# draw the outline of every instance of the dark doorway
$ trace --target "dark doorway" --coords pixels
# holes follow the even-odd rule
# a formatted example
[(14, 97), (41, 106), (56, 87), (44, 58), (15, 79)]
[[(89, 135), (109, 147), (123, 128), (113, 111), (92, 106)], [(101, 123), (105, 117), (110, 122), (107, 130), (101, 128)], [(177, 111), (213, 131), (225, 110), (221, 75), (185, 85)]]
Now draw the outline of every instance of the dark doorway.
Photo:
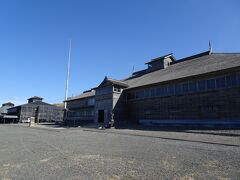
[(98, 113), (98, 122), (100, 123), (104, 123), (104, 110), (99, 110)]
[[(38, 114), (39, 116), (39, 107), (36, 107), (35, 110), (35, 123), (39, 123)], [(30, 118), (30, 120), (31, 120), (31, 119)]]

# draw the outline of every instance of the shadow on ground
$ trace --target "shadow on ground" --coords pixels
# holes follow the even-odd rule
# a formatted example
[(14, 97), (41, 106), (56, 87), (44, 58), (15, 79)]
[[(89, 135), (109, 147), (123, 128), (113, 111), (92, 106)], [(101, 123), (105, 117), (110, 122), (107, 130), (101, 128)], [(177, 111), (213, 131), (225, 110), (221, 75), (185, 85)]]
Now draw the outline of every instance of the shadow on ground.
[(230, 127), (218, 126), (210, 127), (202, 126), (184, 125), (175, 125), (165, 126), (167, 125), (159, 126), (153, 126), (143, 125), (136, 123), (132, 123), (127, 125), (125, 124), (121, 124), (116, 126), (116, 129), (128, 129), (132, 130), (151, 131), (157, 131), (176, 132), (192, 133), (199, 134), (209, 134), (213, 135), (232, 136), (240, 136), (240, 127)]
[[(166, 126), (151, 126), (143, 125), (135, 123), (124, 123), (120, 124), (116, 124), (115, 129), (122, 130), (120, 129), (131, 130), (151, 131), (180, 132), (195, 134), (205, 134), (214, 135), (227, 136), (231, 136), (240, 137), (240, 127), (231, 127), (217, 126), (213, 127), (185, 125), (186, 126), (181, 125), (181, 126), (176, 125)], [(88, 128), (97, 129), (100, 125), (95, 123), (91, 123), (83, 122), (81, 123), (72, 124), (54, 123), (41, 123), (38, 125), (42, 125), (46, 127), (53, 128), (62, 128), (60, 127), (69, 128), (80, 128), (78, 127), (84, 128)]]

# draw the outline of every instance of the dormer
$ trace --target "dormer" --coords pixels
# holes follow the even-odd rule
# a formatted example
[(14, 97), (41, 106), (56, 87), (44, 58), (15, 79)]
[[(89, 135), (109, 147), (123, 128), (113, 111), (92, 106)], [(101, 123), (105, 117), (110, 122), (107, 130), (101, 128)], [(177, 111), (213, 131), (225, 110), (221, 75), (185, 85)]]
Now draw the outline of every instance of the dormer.
[(148, 66), (147, 72), (156, 71), (154, 70), (164, 69), (168, 67), (169, 65), (170, 67), (170, 64), (176, 60), (174, 56), (172, 54), (173, 53), (169, 54), (168, 54), (164, 56), (163, 56), (153, 59), (150, 61), (144, 64), (147, 64)]
[(28, 99), (28, 103), (30, 103), (38, 101), (42, 101), (43, 99), (43, 98), (36, 96), (34, 96)]

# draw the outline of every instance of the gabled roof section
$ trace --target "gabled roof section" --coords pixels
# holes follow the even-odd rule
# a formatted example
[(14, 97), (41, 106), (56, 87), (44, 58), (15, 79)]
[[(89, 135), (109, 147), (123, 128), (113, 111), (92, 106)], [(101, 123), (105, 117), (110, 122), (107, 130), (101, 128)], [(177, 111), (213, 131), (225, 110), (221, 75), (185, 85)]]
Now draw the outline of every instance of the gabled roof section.
[(174, 63), (169, 66), (168, 68), (159, 70), (145, 74), (139, 77), (129, 79), (124, 81), (126, 83), (130, 85), (127, 89), (135, 88), (137, 87), (169, 81), (188, 77), (204, 74), (212, 72), (215, 72), (223, 70), (235, 68), (239, 68), (240, 70), (240, 53), (211, 53), (208, 51), (199, 54), (178, 60)]
[(67, 102), (77, 100), (87, 98), (96, 96), (95, 95), (95, 90), (88, 90), (90, 91), (86, 91), (81, 94), (80, 95), (68, 98), (65, 102)]
[(166, 58), (171, 58), (174, 62), (176, 60), (174, 56), (173, 57), (173, 53), (171, 53), (157, 58), (155, 58), (150, 61), (145, 63), (146, 64), (150, 64), (156, 61), (162, 60)]
[(115, 84), (123, 87), (128, 87), (128, 84), (122, 81), (113, 79), (112, 78), (108, 78), (107, 75), (97, 88), (102, 87), (103, 87), (110, 84), (113, 85)]

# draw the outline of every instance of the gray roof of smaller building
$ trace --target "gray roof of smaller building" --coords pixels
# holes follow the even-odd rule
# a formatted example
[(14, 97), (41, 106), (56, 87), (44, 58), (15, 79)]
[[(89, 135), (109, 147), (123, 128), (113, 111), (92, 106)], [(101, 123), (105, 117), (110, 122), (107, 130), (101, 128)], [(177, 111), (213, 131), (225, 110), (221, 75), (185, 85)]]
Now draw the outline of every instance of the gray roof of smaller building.
[(66, 102), (71, 101), (72, 101), (85, 98), (91, 97), (95, 96), (95, 90), (90, 90), (92, 91), (88, 91), (81, 94), (77, 96), (71, 97), (69, 97), (66, 101)]
[(240, 67), (240, 53), (210, 53), (209, 51), (203, 53), (179, 60), (167, 67), (167, 68), (147, 73), (139, 77), (133, 78), (129, 78), (123, 81), (129, 85), (128, 89), (154, 84), (183, 78), (214, 72), (232, 68)]
[(10, 102), (6, 102), (8, 103), (3, 103), (2, 106), (14, 106), (14, 104)]
[(35, 102), (27, 103), (19, 106), (21, 106), (21, 107), (25, 106), (38, 105), (45, 105), (54, 106), (52, 105), (51, 104), (40, 101), (33, 101)]
[(36, 101), (34, 102), (28, 103), (17, 106), (10, 108), (9, 109), (19, 108), (20, 107), (35, 106), (44, 106), (42, 105), (46, 106), (50, 106), (55, 108), (62, 109), (62, 108), (55, 106), (51, 104), (40, 101)]

